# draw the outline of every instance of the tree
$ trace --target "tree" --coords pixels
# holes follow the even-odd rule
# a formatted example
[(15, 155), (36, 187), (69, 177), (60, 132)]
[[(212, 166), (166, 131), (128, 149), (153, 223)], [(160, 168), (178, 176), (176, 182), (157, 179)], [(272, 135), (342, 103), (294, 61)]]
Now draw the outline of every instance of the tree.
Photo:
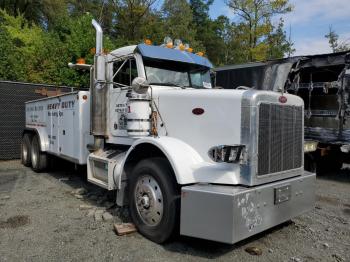
[(331, 25), (329, 27), (329, 33), (325, 35), (325, 38), (327, 38), (333, 53), (338, 52), (340, 52), (350, 50), (350, 45), (345, 41), (344, 41), (341, 43), (337, 42), (339, 41), (339, 36), (333, 29)]
[(193, 21), (196, 25), (197, 26), (203, 26), (210, 20), (209, 15), (209, 9), (212, 4), (213, 4), (214, 0), (190, 0), (189, 2), (193, 15)]
[(327, 38), (330, 46), (332, 50), (333, 53), (335, 53), (337, 49), (338, 45), (338, 39), (339, 37), (337, 33), (333, 30), (331, 24), (329, 27), (329, 32), (326, 36), (325, 34), (325, 38)]
[(0, 8), (6, 11), (10, 15), (16, 17), (19, 15), (23, 16), (29, 24), (33, 23), (42, 27), (47, 28), (54, 22), (55, 18), (63, 13), (67, 12), (67, 0), (2, 0), (0, 3)]
[(222, 60), (224, 55), (225, 50), (225, 43), (222, 34), (224, 30), (226, 20), (221, 19), (222, 17), (215, 20), (212, 20), (209, 15), (209, 9), (213, 2), (213, 0), (190, 0), (189, 2), (193, 15), (193, 22), (195, 26), (196, 30), (196, 40), (203, 45), (203, 49), (212, 62), (216, 65), (222, 64)]
[(203, 48), (200, 43), (196, 39), (196, 33), (195, 26), (193, 22), (193, 16), (192, 11), (189, 5), (186, 0), (165, 0), (163, 4), (162, 9), (164, 25), (164, 29), (165, 33), (174, 39), (181, 39), (185, 43), (189, 43), (193, 48), (198, 50)]
[(2, 0), (0, 3), (0, 9), (2, 9), (6, 11), (6, 13), (10, 15), (15, 17), (19, 15), (22, 15), (27, 21), (37, 23), (41, 22), (42, 14), (41, 10), (43, 6), (43, 5), (42, 1), (38, 0)]
[(274, 31), (272, 32), (267, 36), (266, 43), (268, 47), (267, 59), (275, 59), (282, 58), (286, 53), (289, 56), (295, 52), (295, 49), (293, 48), (293, 44), (290, 39), (287, 39), (286, 34), (286, 33), (283, 28), (284, 28), (284, 22), (282, 18), (280, 18), (280, 20), (277, 26), (278, 27), (274, 26)]
[(159, 22), (157, 15), (153, 14), (151, 9), (152, 5), (157, 1), (155, 0), (125, 0), (119, 1), (113, 0), (113, 6), (115, 13), (115, 37), (124, 40), (125, 43), (137, 43), (145, 37), (143, 33), (148, 30), (144, 28), (150, 27), (153, 28), (152, 24)]
[(1, 26), (1, 30), (6, 37), (7, 43), (12, 45), (13, 54), (8, 54), (5, 58), (10, 71), (14, 71), (14, 74), (9, 75), (8, 78), (14, 80), (38, 82), (42, 82), (42, 76), (43, 71), (41, 67), (43, 65), (42, 56), (46, 49), (44, 45), (45, 34), (40, 27), (34, 25), (30, 26), (23, 15), (19, 14), (15, 17), (10, 15), (5, 11), (0, 11), (0, 16), (2, 21)]
[(276, 15), (291, 12), (293, 7), (288, 2), (288, 0), (228, 0), (226, 3), (235, 13), (239, 18), (239, 26), (242, 30), (241, 36), (247, 44), (243, 48), (247, 49), (248, 55), (248, 61), (260, 60), (266, 58), (269, 48), (264, 41), (268, 35), (272, 32), (274, 27), (271, 23), (272, 17)]
[[(39, 26), (32, 24), (30, 25), (23, 15), (11, 16), (4, 11), (0, 11), (0, 36), (2, 40), (0, 43), (0, 54), (2, 59), (0, 61), (0, 79), (40, 83), (49, 83), (54, 84), (87, 87), (89, 83), (89, 74), (85, 72), (70, 69), (67, 65), (70, 62), (76, 62), (77, 58), (82, 57), (86, 58), (87, 63), (93, 63), (93, 55), (90, 51), (95, 45), (95, 34), (94, 29), (90, 25), (92, 16), (87, 14), (74, 19), (70, 18), (66, 19), (61, 26), (56, 26), (63, 31), (48, 32)], [(110, 50), (115, 49), (108, 37), (104, 38), (104, 47)]]
[[(105, 34), (112, 36), (114, 33), (113, 29), (114, 25), (115, 16), (114, 5), (114, 1), (110, 0), (63, 0), (67, 1), (68, 5), (66, 5), (66, 9), (68, 12), (69, 17), (79, 17), (87, 14), (91, 14), (101, 25), (103, 29)], [(47, 0), (50, 1), (61, 1), (59, 0)]]

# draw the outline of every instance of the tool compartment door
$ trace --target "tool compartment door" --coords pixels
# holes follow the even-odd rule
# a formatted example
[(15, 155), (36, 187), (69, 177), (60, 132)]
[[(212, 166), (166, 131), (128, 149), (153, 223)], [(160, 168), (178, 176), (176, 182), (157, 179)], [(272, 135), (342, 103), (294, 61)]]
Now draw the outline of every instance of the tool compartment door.
[(77, 116), (76, 112), (79, 106), (76, 99), (76, 95), (70, 95), (66, 96), (62, 96), (60, 100), (59, 121), (59, 126), (58, 131), (59, 135), (59, 154), (67, 156), (67, 157), (75, 159), (78, 158), (78, 151), (79, 145), (77, 144), (79, 140), (75, 137), (77, 132), (79, 128)]

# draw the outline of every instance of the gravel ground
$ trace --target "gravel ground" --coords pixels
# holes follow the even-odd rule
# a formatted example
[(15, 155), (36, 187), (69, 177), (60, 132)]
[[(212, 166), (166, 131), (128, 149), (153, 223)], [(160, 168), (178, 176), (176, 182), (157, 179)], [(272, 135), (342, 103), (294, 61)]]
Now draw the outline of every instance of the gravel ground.
[[(19, 161), (0, 162), (0, 261), (169, 261), (192, 261), (216, 259), (222, 261), (350, 261), (350, 168), (345, 167), (340, 173), (327, 175), (317, 179), (317, 201), (315, 209), (284, 224), (234, 245), (228, 245), (186, 237), (180, 237), (173, 242), (165, 245), (158, 245), (135, 233), (125, 236), (117, 236), (113, 230), (113, 223), (129, 221), (127, 209), (119, 209), (112, 204), (113, 195), (85, 181), (83, 177), (76, 174), (72, 171), (60, 171), (37, 174), (20, 165)], [(256, 256), (245, 252), (248, 247), (255, 247), (263, 254)]]

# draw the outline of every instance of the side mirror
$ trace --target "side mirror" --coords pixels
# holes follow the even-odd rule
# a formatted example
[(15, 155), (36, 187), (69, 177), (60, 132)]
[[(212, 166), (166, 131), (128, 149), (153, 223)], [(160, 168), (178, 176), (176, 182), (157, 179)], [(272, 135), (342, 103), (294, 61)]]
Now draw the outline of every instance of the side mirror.
[(135, 92), (141, 94), (143, 94), (147, 92), (149, 85), (148, 81), (143, 77), (137, 77), (133, 79), (132, 83), (132, 87)]

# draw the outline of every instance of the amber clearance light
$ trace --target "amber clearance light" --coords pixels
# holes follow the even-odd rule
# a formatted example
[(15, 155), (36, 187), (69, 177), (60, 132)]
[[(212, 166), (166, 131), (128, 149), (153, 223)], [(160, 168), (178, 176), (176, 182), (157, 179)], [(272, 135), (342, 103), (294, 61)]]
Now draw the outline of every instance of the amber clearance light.
[(76, 64), (85, 64), (85, 59), (83, 58), (78, 58), (76, 62)]

